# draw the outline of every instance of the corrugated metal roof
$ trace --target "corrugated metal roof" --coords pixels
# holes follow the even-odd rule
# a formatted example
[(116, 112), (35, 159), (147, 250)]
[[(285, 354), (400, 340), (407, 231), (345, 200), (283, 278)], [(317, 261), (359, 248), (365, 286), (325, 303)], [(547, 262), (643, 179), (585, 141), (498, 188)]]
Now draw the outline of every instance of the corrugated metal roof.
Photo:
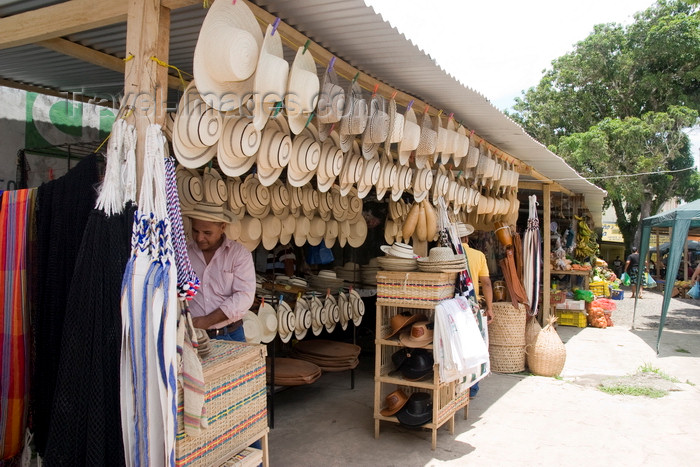
[[(531, 137), (517, 124), (496, 108), (482, 95), (443, 70), (434, 60), (361, 0), (257, 0), (255, 3), (277, 16), (340, 58), (373, 77), (447, 112), (454, 112), (456, 119), (492, 144), (529, 165), (542, 174), (574, 192), (584, 194), (588, 205), (599, 225), (605, 192), (581, 177), (559, 157)], [(120, 74), (35, 46), (23, 46), (0, 51), (0, 77), (15, 81), (72, 92), (79, 91), (89, 95), (113, 94), (123, 88), (123, 78)], [(191, 74), (193, 51), (206, 10), (197, 4), (173, 11), (171, 17), (170, 52), (169, 63)], [(69, 40), (118, 57), (126, 56), (126, 24), (121, 23), (71, 35)], [(0, 2), (0, 18), (59, 2), (42, 0)], [(293, 58), (293, 51), (286, 51), (289, 61)]]

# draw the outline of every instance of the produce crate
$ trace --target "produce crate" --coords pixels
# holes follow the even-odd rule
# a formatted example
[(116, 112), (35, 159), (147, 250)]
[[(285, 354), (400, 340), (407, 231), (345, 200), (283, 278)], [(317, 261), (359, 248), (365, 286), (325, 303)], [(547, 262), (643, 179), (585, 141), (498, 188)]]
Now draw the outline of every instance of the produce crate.
[(551, 291), (550, 296), (550, 304), (560, 304), (565, 302), (566, 296), (566, 291), (564, 290), (554, 290), (556, 291)]
[(432, 307), (442, 300), (454, 297), (454, 287), (456, 279), (456, 273), (401, 272), (394, 271), (377, 271), (377, 304), (409, 307), (418, 306), (427, 306)]
[(205, 408), (208, 419), (208, 428), (198, 436), (188, 436), (184, 431), (184, 415), (183, 394), (182, 387), (178, 384), (178, 399), (177, 416), (178, 428), (176, 438), (176, 466), (218, 466), (230, 459), (247, 446), (264, 436), (268, 429), (267, 424), (266, 349), (265, 345), (258, 345), (212, 339), (208, 342), (212, 348), (210, 353), (202, 362), (206, 393)]
[(573, 326), (582, 328), (587, 327), (587, 319), (586, 314), (582, 312), (570, 311), (566, 311), (557, 309), (555, 312), (558, 319), (557, 322), (558, 324), (568, 326)]
[(591, 282), (589, 285), (589, 290), (593, 292), (596, 297), (610, 297), (610, 292), (608, 283), (605, 281), (598, 282)]
[(611, 289), (610, 291), (611, 295), (611, 299), (616, 300), (623, 300), (624, 296), (624, 291), (620, 289)]

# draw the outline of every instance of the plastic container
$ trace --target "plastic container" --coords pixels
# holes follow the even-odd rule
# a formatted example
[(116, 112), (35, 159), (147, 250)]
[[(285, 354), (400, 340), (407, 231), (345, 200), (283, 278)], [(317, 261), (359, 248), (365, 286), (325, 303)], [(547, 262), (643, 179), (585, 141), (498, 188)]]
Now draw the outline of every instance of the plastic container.
[(585, 313), (576, 311), (555, 310), (556, 315), (558, 319), (557, 323), (561, 325), (578, 327), (583, 328), (587, 327), (587, 318)]

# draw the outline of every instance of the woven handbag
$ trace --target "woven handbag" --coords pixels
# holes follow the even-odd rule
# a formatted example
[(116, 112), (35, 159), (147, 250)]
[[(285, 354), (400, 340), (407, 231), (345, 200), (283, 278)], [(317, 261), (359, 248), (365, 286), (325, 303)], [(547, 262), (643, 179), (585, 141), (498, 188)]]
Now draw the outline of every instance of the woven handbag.
[(533, 344), (527, 346), (527, 362), (530, 370), (533, 374), (543, 376), (556, 376), (560, 374), (564, 367), (566, 356), (566, 349), (557, 332), (553, 325), (556, 320), (556, 316), (551, 316), (549, 322), (540, 332), (537, 336)]

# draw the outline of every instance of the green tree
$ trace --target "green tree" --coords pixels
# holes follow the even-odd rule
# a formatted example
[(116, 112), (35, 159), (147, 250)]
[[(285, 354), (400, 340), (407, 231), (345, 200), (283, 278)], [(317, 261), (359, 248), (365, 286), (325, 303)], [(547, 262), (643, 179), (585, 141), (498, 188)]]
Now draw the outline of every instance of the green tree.
[(639, 242), (639, 219), (655, 214), (664, 202), (674, 197), (692, 201), (700, 196), (700, 178), (695, 170), (672, 173), (660, 173), (692, 167), (693, 162), (687, 137), (683, 130), (697, 124), (700, 105), (700, 15), (698, 5), (676, 0), (661, 0), (648, 9), (635, 15), (635, 22), (627, 27), (616, 24), (597, 25), (589, 36), (575, 45), (573, 51), (553, 61), (551, 69), (545, 71), (540, 83), (516, 99), (512, 116), (526, 131), (560, 155), (585, 177), (653, 172), (648, 175), (613, 178), (592, 178), (593, 182), (608, 191), (608, 200), (615, 208), (626, 245)]

